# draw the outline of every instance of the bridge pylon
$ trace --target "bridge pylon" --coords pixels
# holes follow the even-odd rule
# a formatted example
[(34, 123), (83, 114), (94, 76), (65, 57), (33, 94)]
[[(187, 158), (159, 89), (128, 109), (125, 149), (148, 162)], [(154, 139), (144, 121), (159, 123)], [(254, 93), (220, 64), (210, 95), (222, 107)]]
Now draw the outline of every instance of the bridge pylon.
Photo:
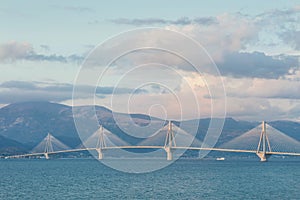
[(52, 139), (52, 136), (49, 132), (46, 138), (46, 143), (44, 153), (45, 158), (48, 159), (49, 159), (49, 153), (53, 152), (53, 147), (51, 137)]
[(262, 130), (261, 132), (259, 141), (256, 153), (257, 155), (260, 159), (263, 162), (267, 161), (267, 151), (270, 152), (271, 152), (271, 148), (269, 139), (267, 134), (266, 127), (266, 123), (264, 120), (262, 123)]
[(169, 161), (173, 159), (172, 151), (172, 147), (176, 147), (176, 144), (174, 134), (172, 127), (172, 123), (173, 122), (169, 121), (168, 126), (168, 130), (166, 136), (164, 148), (165, 152), (166, 150), (167, 156), (167, 160)]
[(103, 148), (107, 147), (106, 146), (105, 140), (104, 137), (104, 131), (103, 126), (100, 126), (99, 130), (98, 128), (98, 138), (96, 146), (96, 150), (98, 154), (98, 159), (101, 160), (103, 159)]

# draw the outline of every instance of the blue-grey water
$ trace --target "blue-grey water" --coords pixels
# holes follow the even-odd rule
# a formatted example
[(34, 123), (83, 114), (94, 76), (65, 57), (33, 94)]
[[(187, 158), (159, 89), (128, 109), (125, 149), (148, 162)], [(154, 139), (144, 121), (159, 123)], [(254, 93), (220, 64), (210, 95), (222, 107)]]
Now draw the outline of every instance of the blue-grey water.
[(144, 174), (130, 174), (121, 172), (108, 168), (96, 160), (88, 159), (70, 159), (42, 160), (26, 159), (6, 160), (2, 159), (0, 162), (0, 199), (6, 200), (11, 199), (122, 199), (300, 199), (300, 164), (299, 160), (274, 160), (269, 162), (263, 163), (253, 160), (228, 160), (222, 161), (180, 160), (168, 167), (158, 171)]

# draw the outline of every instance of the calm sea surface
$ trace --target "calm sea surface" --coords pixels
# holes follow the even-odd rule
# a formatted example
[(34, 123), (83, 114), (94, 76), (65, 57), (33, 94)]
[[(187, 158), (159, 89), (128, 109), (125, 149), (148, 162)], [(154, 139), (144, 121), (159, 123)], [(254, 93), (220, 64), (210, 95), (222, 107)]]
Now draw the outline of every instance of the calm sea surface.
[[(269, 162), (263, 163), (253, 160), (229, 160), (221, 161), (179, 160), (168, 167), (158, 171), (144, 174), (130, 174), (121, 172), (108, 168), (96, 160), (88, 159), (77, 159), (35, 160), (31, 159), (17, 160), (6, 160), (2, 159), (0, 162), (0, 200), (17, 199), (131, 199), (281, 199), (300, 199), (300, 160), (273, 160)], [(145, 165), (150, 161), (145, 160)]]

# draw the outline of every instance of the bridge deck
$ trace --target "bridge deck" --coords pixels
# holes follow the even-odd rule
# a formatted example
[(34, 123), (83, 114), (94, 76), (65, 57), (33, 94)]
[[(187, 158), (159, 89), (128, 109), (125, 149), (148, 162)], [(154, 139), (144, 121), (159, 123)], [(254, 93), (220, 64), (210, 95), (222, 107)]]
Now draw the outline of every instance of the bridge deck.
[[(257, 151), (253, 150), (230, 149), (219, 148), (199, 147), (185, 147), (175, 146), (170, 149), (172, 149), (177, 150), (175, 149), (189, 150), (216, 151), (227, 152), (248, 153), (257, 153)], [(102, 150), (125, 149), (165, 149), (165, 147), (163, 146), (108, 146), (110, 147), (106, 147), (102, 148)], [(52, 154), (64, 153), (73, 152), (88, 151), (97, 150), (97, 148), (81, 148), (79, 149), (73, 149), (57, 151), (49, 152), (48, 151), (47, 154)], [(46, 152), (42, 152), (40, 153), (32, 153), (20, 155), (7, 156), (6, 158), (17, 158), (34, 156), (38, 156), (45, 155), (46, 153)], [(296, 156), (300, 156), (300, 153), (286, 152), (266, 152), (267, 155), (285, 155)]]

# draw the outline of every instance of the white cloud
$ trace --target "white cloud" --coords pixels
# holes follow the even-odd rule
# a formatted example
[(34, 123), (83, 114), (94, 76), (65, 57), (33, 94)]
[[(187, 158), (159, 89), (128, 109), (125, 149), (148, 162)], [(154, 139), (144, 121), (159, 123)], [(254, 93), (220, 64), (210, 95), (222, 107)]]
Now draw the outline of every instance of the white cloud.
[(272, 98), (283, 99), (300, 99), (300, 81), (295, 81), (284, 79), (273, 79), (253, 78), (255, 79), (247, 78), (242, 78), (238, 79), (234, 78), (230, 78), (226, 77), (228, 78), (224, 78), (226, 87), (227, 95), (231, 97), (247, 98), (251, 97), (260, 98), (267, 98), (274, 99)]
[(33, 50), (32, 46), (28, 43), (27, 42), (21, 43), (15, 41), (11, 41), (4, 44), (0, 44), (0, 61), (15, 61), (19, 59), (23, 59), (33, 51)]
[(20, 60), (40, 61), (59, 62), (65, 63), (70, 61), (73, 62), (79, 62), (83, 60), (83, 56), (79, 56), (74, 54), (69, 56), (58, 55), (56, 54), (51, 54), (47, 55), (38, 53), (36, 52), (31, 44), (27, 42), (22, 42), (12, 41), (6, 43), (0, 44), (0, 62), (14, 62)]
[(197, 41), (206, 49), (216, 62), (223, 61), (224, 54), (237, 51), (244, 49), (249, 42), (257, 40), (259, 28), (253, 21), (245, 18), (234, 16), (226, 13), (216, 17), (218, 23), (216, 23), (210, 26), (203, 26), (195, 24), (192, 24), (184, 26), (177, 26), (173, 25), (165, 27), (168, 29), (181, 32), (193, 38)]
[[(122, 38), (122, 46), (118, 46), (120, 40), (114, 40), (101, 50), (91, 55), (91, 64), (106, 66), (114, 56), (136, 48), (141, 44), (147, 47), (158, 46), (165, 47), (170, 50), (177, 50), (181, 52), (189, 52), (191, 59), (204, 68), (201, 72), (206, 79), (202, 79), (181, 57), (166, 52), (146, 50), (124, 56), (115, 62), (104, 78), (109, 87), (109, 95), (117, 80), (121, 79), (119, 87), (138, 88), (144, 82), (152, 82), (161, 83), (160, 87), (154, 86), (146, 88), (151, 93), (139, 93), (131, 95), (129, 91), (114, 95), (114, 104), (111, 106), (110, 95), (102, 96), (97, 99), (98, 104), (110, 107), (115, 111), (127, 112), (129, 107), (135, 113), (151, 113), (159, 117), (164, 117), (164, 111), (168, 113), (168, 118), (177, 118), (183, 114), (187, 118), (206, 117), (210, 117), (213, 99), (214, 103), (213, 108), (221, 115), (224, 108), (224, 97), (217, 95), (222, 93), (219, 78), (223, 79), (227, 93), (227, 115), (242, 119), (261, 120), (293, 118), (291, 119), (299, 119), (300, 105), (300, 73), (299, 64), (288, 59), (294, 59), (287, 55), (269, 56), (267, 52), (247, 52), (248, 46), (254, 46), (261, 43), (264, 39), (261, 34), (271, 33), (272, 37), (278, 37), (286, 41), (287, 45), (294, 44), (297, 49), (300, 43), (297, 36), (299, 20), (295, 22), (295, 16), (299, 11), (299, 5), (294, 8), (289, 10), (276, 10), (264, 13), (260, 16), (250, 17), (239, 15), (233, 15), (226, 13), (213, 18), (213, 21), (202, 19), (201, 23), (194, 23), (188, 19), (168, 21), (159, 19), (133, 20), (119, 20), (114, 22), (135, 24), (148, 23), (173, 24), (163, 28), (170, 30), (179, 31), (191, 37), (203, 45), (212, 57), (214, 61), (218, 63), (223, 76), (219, 77), (205, 69), (213, 66), (205, 52), (187, 44), (187, 40), (178, 40), (175, 34), (166, 35), (150, 30), (142, 35), (134, 35), (134, 40), (128, 40), (128, 36)], [(32, 60), (37, 61), (43, 60), (64, 62), (83, 58), (79, 56), (44, 55), (37, 53), (29, 43), (10, 42), (0, 45), (0, 61)], [(5, 103), (17, 98), (24, 99), (28, 97), (47, 98), (52, 100), (69, 102), (71, 95), (71, 86), (67, 87), (67, 92), (60, 88), (52, 89), (39, 87), (22, 83), (18, 88), (6, 88), (1, 91), (2, 98), (6, 98)], [(171, 66), (180, 71), (181, 76), (177, 77), (171, 72), (167, 72), (161, 69), (153, 70), (141, 70), (126, 74), (131, 67), (148, 63), (154, 62)], [(92, 78), (99, 78), (101, 70), (89, 68), (83, 81), (93, 85)], [(163, 84), (170, 86), (180, 100), (179, 104), (173, 93), (162, 88)], [(196, 99), (200, 106), (200, 113), (196, 108), (195, 100), (192, 91), (194, 91)], [(212, 98), (206, 84), (215, 94)], [(287, 32), (288, 38), (283, 38), (280, 34)], [(69, 7), (68, 10), (77, 10), (81, 8)], [(87, 101), (79, 99), (82, 104)], [(155, 105), (162, 105), (165, 110), (160, 107)], [(80, 98), (85, 98), (83, 93)], [(28, 88), (24, 92), (24, 87)], [(153, 106), (157, 108), (151, 110)]]

